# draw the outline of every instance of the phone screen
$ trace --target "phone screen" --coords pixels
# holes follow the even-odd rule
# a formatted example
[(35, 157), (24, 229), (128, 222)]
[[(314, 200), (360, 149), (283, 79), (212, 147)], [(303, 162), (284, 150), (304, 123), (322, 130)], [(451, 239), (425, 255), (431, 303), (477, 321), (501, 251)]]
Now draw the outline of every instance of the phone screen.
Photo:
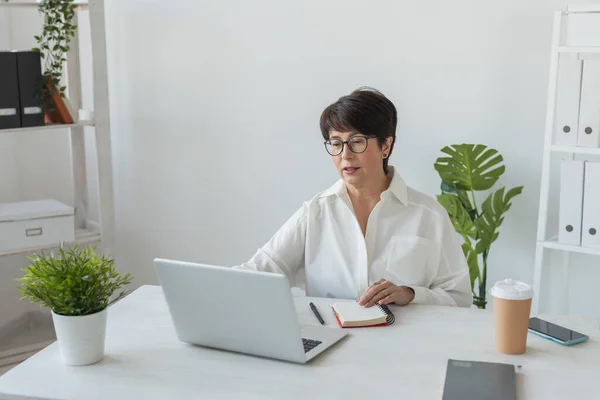
[(568, 342), (574, 340), (586, 337), (587, 336), (577, 332), (560, 326), (540, 319), (535, 317), (530, 318), (529, 325), (529, 329), (531, 329), (564, 342)]

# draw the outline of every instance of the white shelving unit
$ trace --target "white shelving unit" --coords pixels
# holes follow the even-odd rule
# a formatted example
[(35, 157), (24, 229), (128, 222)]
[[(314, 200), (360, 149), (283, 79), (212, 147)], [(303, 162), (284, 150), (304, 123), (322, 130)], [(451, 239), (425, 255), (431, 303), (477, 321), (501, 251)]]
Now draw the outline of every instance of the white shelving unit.
[[(68, 129), (70, 134), (71, 175), (74, 192), (73, 205), (75, 209), (75, 242), (66, 245), (100, 243), (105, 251), (111, 253), (114, 243), (114, 213), (111, 146), (105, 32), (104, 0), (92, 0), (88, 2), (76, 2), (78, 7), (73, 22), (78, 25), (79, 10), (88, 10), (91, 38), (93, 78), (93, 99), (94, 121), (77, 121), (77, 114), (73, 112), (75, 123), (63, 125), (56, 124), (43, 126), (0, 130), (0, 136), (7, 134), (17, 135), (21, 133), (61, 129)], [(8, 326), (0, 327), (0, 369), (7, 365), (19, 362), (55, 340), (53, 327), (41, 314), (32, 316), (28, 313)], [(86, 163), (86, 154), (84, 131), (85, 127), (92, 127), (94, 131), (97, 158), (98, 208), (98, 221), (91, 221), (88, 212), (88, 205)], [(80, 36), (78, 31), (70, 44), (71, 49), (67, 56), (65, 81), (67, 88), (67, 96), (74, 112), (81, 108), (82, 97), (79, 49)], [(9, 3), (0, 3), (0, 9), (21, 8), (37, 9), (39, 4), (34, 1), (9, 0)], [(51, 249), (58, 246), (49, 246), (42, 248), (28, 248), (0, 253), (0, 257), (25, 255), (35, 251)], [(15, 331), (18, 327), (22, 328), (20, 332)]]
[(83, 121), (70, 124), (48, 124), (44, 126), (32, 127), (16, 128), (12, 128), (0, 129), (0, 134), (7, 133), (15, 133), (31, 131), (41, 131), (63, 129), (79, 127), (93, 126), (95, 125), (93, 121)]
[(577, 147), (569, 146), (551, 145), (551, 152), (564, 153), (572, 154), (593, 155), (600, 155), (600, 148), (591, 148)]
[[(78, 11), (84, 9), (89, 10), (93, 71), (94, 111), (95, 121), (77, 121), (72, 124), (56, 124), (34, 127), (7, 129), (0, 130), (0, 135), (49, 130), (66, 129), (70, 130), (72, 178), (74, 191), (73, 204), (75, 208), (75, 229), (77, 239), (89, 241), (91, 237), (101, 240), (104, 248), (112, 249), (114, 241), (114, 217), (112, 171), (108, 91), (104, 18), (104, 0), (93, 0), (88, 3), (76, 2)], [(90, 221), (88, 217), (88, 207), (84, 131), (84, 127), (94, 127), (98, 165), (99, 221)], [(81, 108), (81, 90), (79, 56), (79, 35), (76, 34), (71, 43), (71, 50), (67, 56), (66, 74), (67, 96), (74, 111)], [(0, 8), (29, 8), (36, 9), (39, 5), (36, 1), (12, 2), (0, 3)], [(0, 256), (14, 255), (15, 251), (0, 253)], [(78, 13), (77, 12), (73, 23), (77, 24)], [(24, 253), (36, 249), (22, 249)], [(73, 115), (75, 121), (78, 115)]]
[[(559, 54), (564, 53), (577, 53), (580, 59), (600, 59), (600, 46), (563, 46), (565, 27), (565, 19), (569, 14), (584, 13), (600, 13), (600, 5), (578, 6), (569, 6), (563, 10), (555, 12), (554, 20), (547, 104), (547, 109), (545, 125), (545, 135), (542, 170), (535, 260), (534, 271), (534, 290), (536, 294), (534, 298), (532, 307), (535, 312), (540, 312), (540, 299), (543, 292), (542, 279), (544, 260), (546, 250), (550, 250), (563, 252), (562, 260), (565, 272), (569, 270), (570, 254), (574, 253), (594, 255), (600, 255), (600, 249), (562, 244), (558, 242), (557, 236), (549, 236), (548, 224), (551, 178), (551, 161), (553, 154), (562, 153), (574, 159), (576, 155), (581, 157), (592, 156), (600, 156), (600, 148), (590, 148), (558, 145), (554, 143), (554, 131), (556, 111), (556, 101), (558, 82), (558, 72)], [(568, 271), (566, 277), (568, 281)]]
[(558, 53), (587, 53), (589, 54), (600, 53), (600, 47), (572, 47), (560, 46), (557, 50)]

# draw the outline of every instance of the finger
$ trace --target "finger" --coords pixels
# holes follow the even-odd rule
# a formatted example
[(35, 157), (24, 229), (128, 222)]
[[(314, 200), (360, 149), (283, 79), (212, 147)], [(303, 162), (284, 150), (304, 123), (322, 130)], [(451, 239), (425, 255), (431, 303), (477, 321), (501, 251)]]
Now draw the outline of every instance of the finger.
[(383, 305), (384, 305), (396, 302), (397, 293), (395, 292), (378, 301), (378, 304)]
[(395, 291), (395, 287), (392, 283), (391, 286), (382, 290), (376, 294), (366, 303), (365, 307), (370, 307), (378, 303), (382, 300), (389, 297), (393, 297), (394, 291)]
[(372, 297), (365, 302), (365, 307), (370, 307), (375, 304), (380, 300), (392, 294), (394, 290), (395, 286), (395, 285), (390, 282), (386, 282), (386, 283), (380, 285), (380, 290), (376, 293), (374, 293)]
[(363, 294), (359, 300), (359, 303), (361, 300), (365, 300), (365, 295), (368, 294), (369, 298), (370, 298), (382, 288), (378, 285), (388, 282), (385, 279), (381, 278), (369, 286), (369, 288)]
[(375, 294), (384, 289), (385, 289), (385, 285), (390, 282), (383, 280), (383, 282), (375, 285), (370, 286), (364, 293), (359, 300), (359, 304), (361, 305), (365, 305), (367, 301), (369, 301)]
[(397, 305), (403, 306), (407, 304), (411, 301), (411, 296), (407, 292), (406, 287), (397, 286), (393, 294), (381, 300), (378, 304), (387, 304), (394, 303)]

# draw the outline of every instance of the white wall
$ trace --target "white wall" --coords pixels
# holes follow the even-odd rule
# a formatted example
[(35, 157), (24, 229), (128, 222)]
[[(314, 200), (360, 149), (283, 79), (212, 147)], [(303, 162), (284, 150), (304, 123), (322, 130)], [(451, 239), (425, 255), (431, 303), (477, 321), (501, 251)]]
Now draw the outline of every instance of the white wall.
[[(398, 141), (392, 160), (412, 186), (431, 194), (439, 193), (439, 179), (432, 166), (443, 145), (465, 142), (485, 143), (498, 149), (505, 156), (507, 171), (501, 182), (509, 186), (525, 185), (524, 194), (515, 201), (490, 256), (489, 282), (508, 276), (532, 282), (533, 267), (553, 11), (564, 3), (546, 0), (489, 2), (473, 1), (325, 1), (281, 2), (271, 0), (203, 2), (180, 0), (166, 3), (125, 0), (107, 3), (107, 31), (115, 170), (118, 256), (121, 267), (132, 269), (140, 282), (156, 282), (151, 259), (158, 256), (231, 265), (246, 260), (304, 200), (328, 186), (336, 176), (322, 145), (318, 127), (319, 114), (326, 105), (361, 85), (377, 86), (395, 102), (399, 112)], [(575, 313), (600, 313), (578, 294), (585, 290), (591, 293), (600, 272), (589, 267), (572, 271), (572, 282), (580, 286), (571, 296), (572, 307), (560, 310)]]
[[(507, 276), (532, 282), (553, 11), (565, 4), (556, 0), (505, 1), (493, 3), (470, 0), (450, 2), (435, 0), (416, 2), (343, 0), (280, 2), (272, 0), (203, 2), (181, 0), (166, 2), (124, 0), (107, 2), (107, 32), (117, 227), (117, 256), (119, 268), (134, 272), (137, 284), (156, 282), (152, 261), (157, 256), (230, 265), (245, 261), (304, 201), (331, 184), (337, 176), (324, 149), (317, 124), (323, 107), (361, 85), (378, 87), (395, 102), (399, 112), (398, 141), (391, 159), (411, 186), (431, 194), (439, 193), (439, 179), (432, 166), (443, 145), (465, 142), (484, 143), (496, 148), (505, 156), (507, 171), (500, 184), (526, 186), (523, 195), (516, 199), (491, 253), (488, 283)], [(594, 287), (599, 278), (598, 259), (586, 258), (571, 273), (569, 308), (561, 297), (561, 282), (555, 282), (548, 300), (554, 311), (597, 315), (600, 296)]]

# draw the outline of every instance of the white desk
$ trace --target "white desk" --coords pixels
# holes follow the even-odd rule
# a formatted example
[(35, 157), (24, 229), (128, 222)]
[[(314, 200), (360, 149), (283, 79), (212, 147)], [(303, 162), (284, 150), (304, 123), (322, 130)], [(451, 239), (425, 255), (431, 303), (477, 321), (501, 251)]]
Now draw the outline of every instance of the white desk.
[[(155, 286), (143, 286), (109, 310), (106, 344), (106, 358), (99, 364), (83, 367), (67, 367), (61, 363), (56, 342), (0, 378), (0, 398), (89, 399), (266, 399), (308, 398), (343, 399), (441, 399), (448, 358), (511, 363), (522, 366), (518, 375), (519, 399), (600, 399), (600, 322), (597, 318), (545, 317), (554, 322), (567, 325), (590, 336), (590, 341), (568, 348), (533, 335), (529, 336), (527, 354), (520, 356), (510, 356), (495, 352), (492, 312), (480, 310), (424, 306), (392, 307), (397, 322), (389, 327), (352, 329), (349, 336), (308, 364), (300, 365), (187, 345), (177, 340), (161, 289)], [(299, 297), (295, 300), (301, 324), (319, 325), (308, 307), (308, 298)], [(328, 326), (336, 326), (332, 315), (328, 310), (331, 299), (312, 299), (318, 307)]]

